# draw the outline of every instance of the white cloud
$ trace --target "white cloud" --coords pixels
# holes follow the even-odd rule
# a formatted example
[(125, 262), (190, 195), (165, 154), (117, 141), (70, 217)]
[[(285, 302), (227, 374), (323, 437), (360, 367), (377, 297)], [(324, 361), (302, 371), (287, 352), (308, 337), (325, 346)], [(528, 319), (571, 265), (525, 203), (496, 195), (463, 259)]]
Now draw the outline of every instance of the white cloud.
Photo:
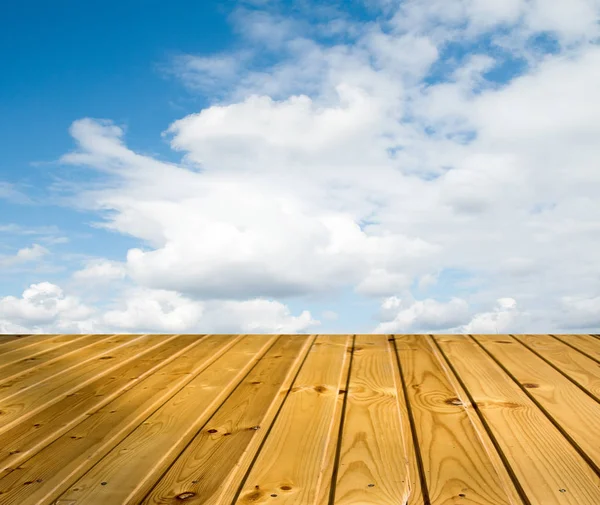
[[(170, 164), (132, 151), (125, 143), (123, 129), (107, 121), (80, 119), (70, 129), (79, 147), (61, 161), (93, 167), (110, 177), (107, 187), (78, 194), (80, 206), (103, 213), (104, 226), (145, 243), (123, 255), (123, 267), (96, 264), (77, 274), (75, 278), (105, 272), (116, 277), (125, 275), (138, 285), (137, 301), (123, 299), (109, 314), (111, 324), (138, 327), (147, 311), (155, 312), (154, 326), (176, 330), (202, 324), (218, 328), (224, 308), (236, 315), (235, 328), (308, 328), (313, 322), (309, 315), (291, 316), (277, 298), (352, 289), (358, 294), (385, 299), (379, 332), (449, 329), (471, 332), (513, 331), (546, 321), (547, 326), (566, 324), (578, 313), (585, 319), (592, 302), (565, 302), (571, 308), (555, 312), (566, 297), (598, 298), (600, 262), (596, 253), (600, 218), (600, 173), (597, 169), (600, 131), (600, 47), (589, 42), (598, 36), (599, 2), (588, 0), (546, 2), (458, 0), (402, 3), (393, 17), (363, 26), (328, 46), (311, 39), (300, 25), (274, 16), (256, 15), (240, 31), (257, 53), (267, 42), (277, 63), (271, 68), (253, 68), (251, 48), (243, 67), (236, 67), (232, 53), (183, 59), (183, 78), (211, 85), (228, 84), (225, 100), (174, 122), (166, 131), (171, 147), (183, 155), (182, 164)], [(450, 42), (474, 47), (483, 33), (511, 54), (478, 49), (466, 58), (449, 63), (450, 75), (443, 83), (422, 81)], [(480, 281), (466, 293), (442, 303), (435, 292), (453, 292), (457, 286), (442, 283), (444, 270), (461, 270)], [(529, 62), (525, 74), (501, 85), (486, 82), (486, 73), (521, 57)], [(559, 41), (559, 54), (538, 56), (526, 45), (531, 36), (548, 32)], [(410, 291), (417, 284), (426, 299), (413, 301)], [(473, 315), (470, 306), (492, 307), (496, 307)]]
[(93, 313), (92, 309), (82, 304), (78, 298), (65, 295), (59, 286), (46, 282), (33, 284), (25, 290), (20, 298), (9, 296), (0, 299), (0, 328), (6, 328), (1, 331), (10, 331), (10, 328), (19, 328), (21, 333), (30, 332), (86, 332), (91, 330), (91, 326), (86, 323)]
[(38, 244), (34, 244), (30, 247), (19, 249), (16, 254), (9, 256), (5, 255), (0, 257), (0, 268), (7, 268), (26, 263), (34, 262), (39, 260), (45, 255), (49, 254), (49, 250)]
[(383, 321), (374, 329), (375, 333), (403, 333), (420, 332), (429, 333), (438, 330), (456, 327), (469, 318), (468, 304), (465, 300), (454, 298), (447, 302), (439, 302), (433, 299), (428, 299), (420, 301), (406, 302), (396, 297), (390, 297), (383, 302), (380, 316)]
[(125, 278), (126, 272), (124, 265), (118, 262), (101, 259), (89, 260), (83, 269), (74, 272), (73, 277), (75, 280), (84, 282), (103, 283)]
[(116, 292), (115, 296), (109, 300), (108, 307), (89, 306), (76, 296), (65, 294), (62, 288), (54, 284), (45, 282), (31, 285), (19, 298), (8, 296), (0, 299), (0, 332), (13, 333), (85, 333), (90, 332), (147, 333), (302, 333), (319, 324), (307, 310), (297, 316), (293, 315), (288, 307), (276, 301), (261, 299), (241, 301), (222, 301), (198, 302), (172, 291), (143, 288), (126, 288)]
[(193, 301), (173, 292), (161, 290), (138, 289), (126, 291), (119, 304), (122, 308), (107, 311), (103, 316), (103, 321), (107, 326), (117, 328), (124, 331), (150, 330), (171, 333), (182, 333), (198, 327), (203, 315), (204, 308), (202, 303)]
[(458, 333), (482, 334), (503, 333), (513, 332), (515, 333), (519, 332), (518, 318), (523, 316), (517, 309), (517, 304), (515, 300), (511, 298), (502, 298), (497, 300), (497, 305), (492, 311), (476, 314), (470, 322), (460, 327)]

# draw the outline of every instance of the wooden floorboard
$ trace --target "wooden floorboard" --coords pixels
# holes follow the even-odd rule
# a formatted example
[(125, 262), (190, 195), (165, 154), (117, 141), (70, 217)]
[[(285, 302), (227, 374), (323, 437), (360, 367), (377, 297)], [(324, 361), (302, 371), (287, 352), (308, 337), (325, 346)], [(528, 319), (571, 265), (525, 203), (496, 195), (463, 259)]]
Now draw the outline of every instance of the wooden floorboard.
[(600, 337), (591, 335), (0, 335), (0, 505), (251, 505), (600, 505)]

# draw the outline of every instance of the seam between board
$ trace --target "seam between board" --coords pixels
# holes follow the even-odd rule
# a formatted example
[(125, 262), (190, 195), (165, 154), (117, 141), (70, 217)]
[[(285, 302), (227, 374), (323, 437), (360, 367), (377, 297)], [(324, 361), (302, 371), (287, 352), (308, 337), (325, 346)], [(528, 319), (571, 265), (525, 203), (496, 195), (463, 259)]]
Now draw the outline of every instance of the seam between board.
[(585, 452), (558, 422), (531, 394), (526, 388), (522, 386), (515, 376), (489, 351), (479, 342), (473, 337), (471, 337), (488, 355), (517, 385), (535, 405), (558, 430), (591, 468), (600, 478), (600, 468)]
[(573, 345), (553, 334), (548, 335), (556, 339), (575, 350), (580, 353), (591, 359), (597, 363), (600, 364), (600, 360), (597, 359), (592, 356), (586, 352), (580, 349), (579, 349)]
[(337, 484), (337, 479), (341, 454), (341, 450), (343, 433), (343, 428), (345, 420), (351, 375), (355, 349), (356, 335), (354, 334), (352, 338), (351, 351), (348, 367), (348, 373), (346, 379), (345, 391), (343, 400), (339, 427), (338, 430), (338, 436), (333, 464), (333, 468), (329, 492), (328, 505), (333, 505), (335, 500), (335, 495)]
[[(507, 471), (519, 496), (525, 505), (532, 505), (518, 479), (504, 452), (501, 448), (496, 438), (493, 434), (489, 425), (483, 414), (479, 408), (471, 393), (446, 354), (441, 347), (438, 342), (433, 339), (436, 346), (446, 361), (449, 367), (454, 374), (457, 380), (465, 392), (473, 408), (477, 414), (482, 424), (490, 439), (500, 458), (504, 464)], [(472, 335), (468, 335), (473, 339)]]
[(542, 355), (525, 343), (519, 339), (516, 335), (510, 334), (511, 337), (515, 338), (518, 342), (529, 350), (558, 372), (576, 386), (583, 392), (591, 398), (600, 404), (600, 398), (599, 398), (576, 381), (558, 367), (556, 366)]
[(281, 412), (292, 389), (313, 347), (318, 335), (315, 335), (291, 383), (269, 427), (266, 432), (264, 437), (256, 451), (252, 460), (246, 472), (242, 478), (235, 494), (232, 500), (231, 505), (235, 504), (239, 497), (256, 461), (258, 458)]
[(144, 502), (152, 492), (156, 486), (168, 472), (180, 457), (187, 449), (221, 408), (226, 401), (234, 394), (237, 389), (259, 364), (264, 356), (274, 347), (283, 335), (278, 335), (278, 337), (274, 339), (273, 343), (262, 353), (254, 365), (250, 367), (246, 374), (240, 379), (238, 383), (226, 396), (222, 401), (214, 410), (202, 425), (173, 459), (144, 496), (140, 503)]
[(421, 493), (423, 497), (423, 501), (424, 505), (431, 505), (430, 497), (425, 475), (424, 465), (423, 462), (420, 445), (416, 431), (416, 426), (407, 388), (405, 379), (396, 343), (396, 339), (394, 337), (394, 347), (396, 358), (396, 363), (398, 367), (403, 392), (406, 404), (407, 413), (409, 420), (410, 427), (419, 476), (419, 480), (421, 485)]

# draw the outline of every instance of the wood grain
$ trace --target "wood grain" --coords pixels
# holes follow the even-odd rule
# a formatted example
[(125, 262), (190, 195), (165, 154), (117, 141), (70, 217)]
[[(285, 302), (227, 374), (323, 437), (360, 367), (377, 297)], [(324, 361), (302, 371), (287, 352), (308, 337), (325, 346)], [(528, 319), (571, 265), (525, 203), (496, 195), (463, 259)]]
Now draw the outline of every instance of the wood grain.
[(68, 341), (61, 343), (32, 354), (27, 347), (14, 352), (23, 356), (19, 357), (14, 356), (11, 362), (0, 357), (0, 385), (13, 380), (29, 372), (30, 374), (37, 373), (40, 368), (47, 364), (54, 363), (62, 359), (64, 363), (60, 363), (56, 366), (63, 368), (68, 359), (71, 354), (84, 348), (112, 338), (111, 335), (98, 336), (94, 335), (84, 335), (79, 337), (75, 336)]
[(600, 505), (600, 344), (595, 335), (184, 335), (37, 335), (0, 337), (0, 505), (393, 505)]
[(181, 496), (187, 496), (186, 505), (213, 505), (231, 503), (236, 491), (235, 483), (241, 479), (248, 469), (256, 450), (264, 438), (310, 345), (314, 338), (306, 336), (282, 336), (241, 383), (184, 451), (141, 503), (146, 504), (181, 504)]
[(511, 339), (512, 343), (506, 344), (506, 337), (490, 336), (475, 336), (476, 340), (516, 379), (525, 391), (549, 417), (563, 429), (571, 440), (580, 450), (600, 476), (600, 435), (592, 436), (596, 428), (591, 420), (600, 419), (600, 404), (589, 396), (549, 365), (515, 340)]
[(367, 503), (375, 505), (405, 503), (410, 493), (408, 460), (403, 447), (401, 416), (398, 403), (398, 392), (393, 371), (396, 363), (385, 335), (357, 335), (355, 340), (344, 423), (334, 500), (334, 505), (351, 505)]
[(597, 362), (600, 363), (600, 339), (591, 335), (553, 335), (554, 338), (578, 350)]
[[(38, 356), (49, 351), (69, 344), (77, 340), (89, 337), (89, 335), (36, 335), (23, 339), (13, 340), (0, 346), (0, 369), (13, 363), (28, 358)], [(105, 335), (104, 336), (109, 337), (112, 335)]]
[(558, 370), (579, 385), (600, 402), (600, 365), (591, 359), (560, 341), (548, 335), (514, 335), (515, 339), (525, 345)]
[(138, 504), (148, 492), (162, 474), (202, 427), (210, 415), (240, 382), (274, 342), (276, 336), (253, 335), (245, 337), (224, 355), (213, 363), (149, 417), (90, 470), (70, 487), (57, 501), (57, 505), (74, 501), (81, 505), (124, 504)]
[[(557, 429), (513, 380), (471, 339), (439, 339), (440, 345), (466, 386), (524, 493), (532, 505), (592, 505), (600, 503), (600, 480), (591, 468)], [(506, 338), (507, 345), (519, 345)]]
[(0, 433), (14, 426), (17, 421), (22, 421), (100, 377), (105, 376), (123, 363), (133, 359), (137, 356), (165, 343), (174, 336), (166, 337), (162, 335), (144, 335), (133, 338), (125, 336), (117, 336), (111, 339), (101, 341), (68, 356), (67, 366), (63, 363), (49, 363), (31, 372), (20, 375), (17, 379), (3, 384), (0, 393)]
[(171, 340), (160, 346), (138, 355), (134, 360), (122, 364), (107, 377), (102, 376), (81, 389), (57, 402), (33, 416), (25, 423), (20, 423), (0, 435), (0, 468), (14, 467), (52, 442), (84, 419), (93, 412), (110, 402), (118, 396), (131, 388), (148, 376), (157, 371), (199, 343), (203, 339), (193, 335), (185, 335)]
[(481, 442), (486, 436), (479, 427), (473, 424), (472, 419), (466, 410), (468, 399), (465, 393), (457, 390), (458, 386), (448, 373), (437, 355), (434, 345), (428, 336), (418, 335), (396, 336), (396, 344), (407, 388), (409, 401), (414, 415), (418, 441), (425, 473), (430, 503), (434, 505), (460, 503), (472, 505), (518, 503), (516, 494), (509, 488), (488, 455), (488, 445)]
[(0, 481), (0, 505), (38, 505), (52, 502), (80, 477), (162, 405), (187, 384), (196, 378), (211, 364), (229, 350), (243, 337), (219, 335), (207, 338), (156, 373), (139, 382), (136, 386), (101, 408), (15, 469), (6, 470)]
[(323, 475), (329, 444), (336, 443), (338, 427), (333, 425), (334, 414), (344, 371), (349, 362), (351, 337), (347, 336), (319, 336), (311, 349), (283, 407), (273, 425), (242, 487), (235, 503), (246, 504), (259, 504), (271, 501), (275, 494), (279, 504), (313, 504), (320, 494), (322, 486), (330, 487), (331, 475)]

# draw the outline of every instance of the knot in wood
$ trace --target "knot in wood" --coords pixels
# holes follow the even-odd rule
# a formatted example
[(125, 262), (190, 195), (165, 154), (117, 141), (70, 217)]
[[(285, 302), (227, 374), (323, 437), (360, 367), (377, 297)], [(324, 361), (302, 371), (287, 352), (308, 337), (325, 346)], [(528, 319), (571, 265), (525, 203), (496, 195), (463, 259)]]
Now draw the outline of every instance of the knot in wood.
[(197, 495), (193, 492), (183, 492), (176, 496), (177, 499), (183, 501), (192, 498)]

